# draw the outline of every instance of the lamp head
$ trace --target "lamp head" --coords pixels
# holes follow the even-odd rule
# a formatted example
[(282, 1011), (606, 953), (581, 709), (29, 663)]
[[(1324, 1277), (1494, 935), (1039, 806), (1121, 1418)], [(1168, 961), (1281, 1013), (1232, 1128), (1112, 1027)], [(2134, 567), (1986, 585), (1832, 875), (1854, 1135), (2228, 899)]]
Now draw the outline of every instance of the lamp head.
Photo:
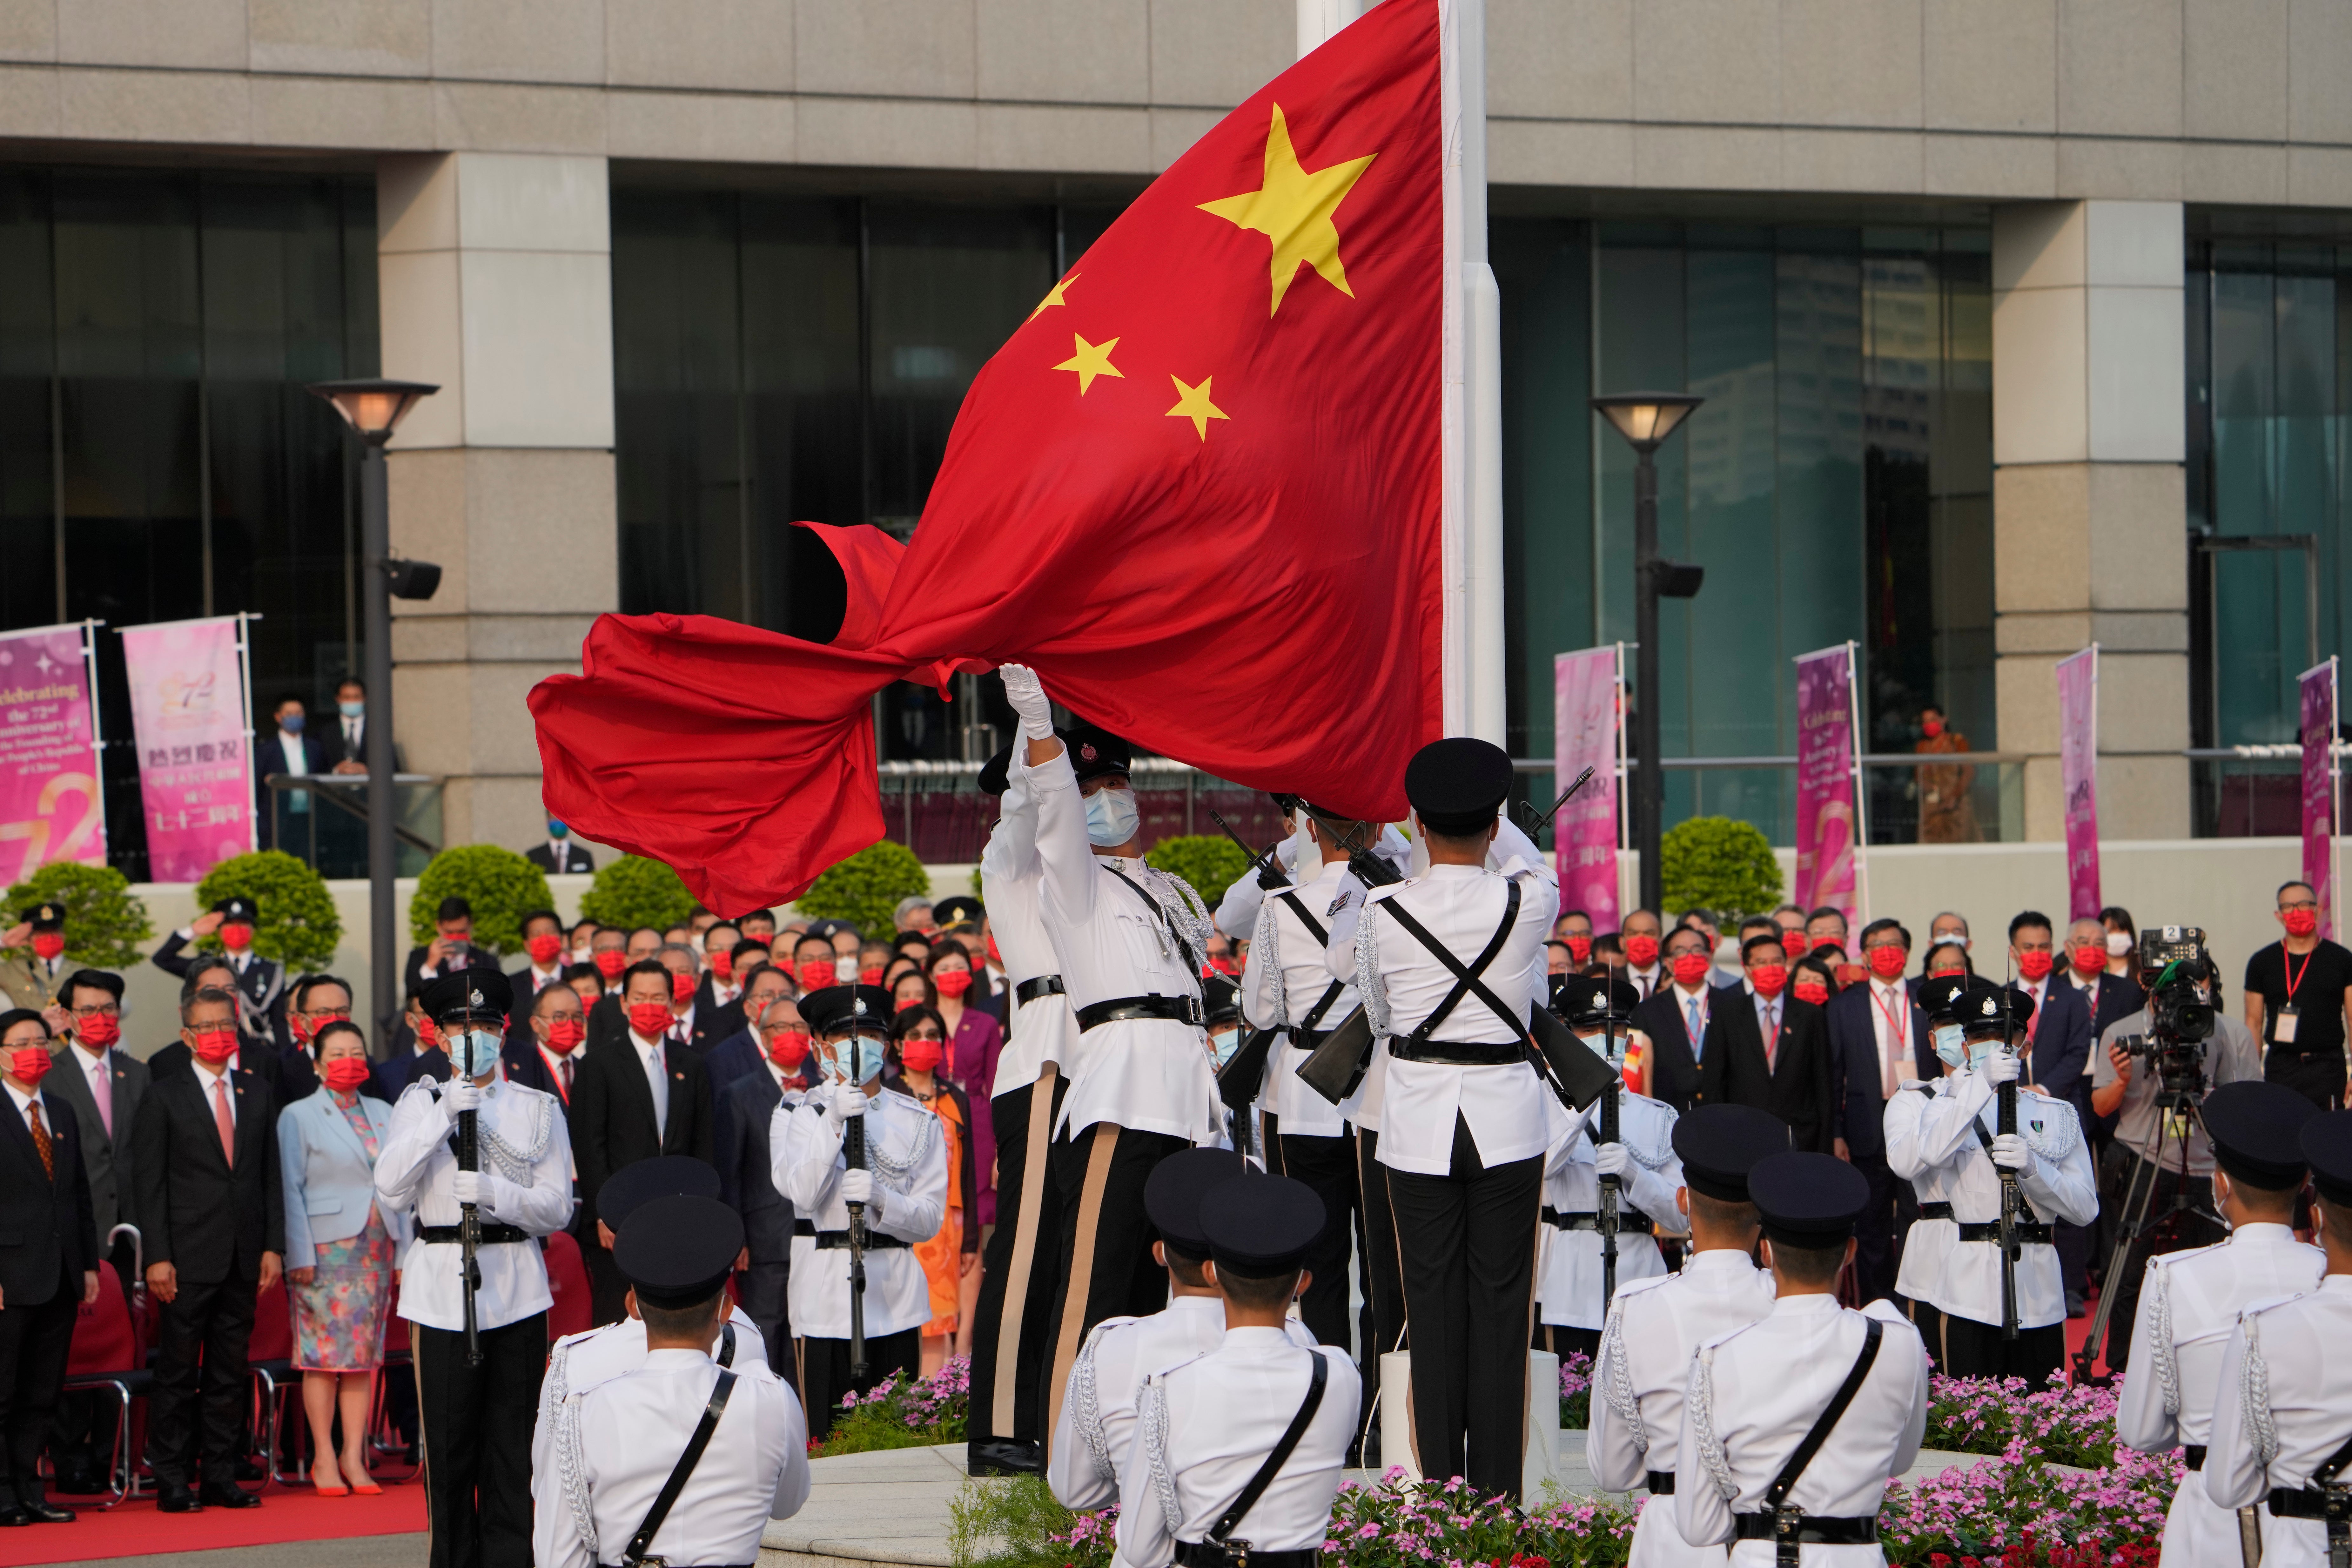
[(371, 443), (383, 443), (417, 402), (439, 390), (438, 385), (380, 378), (358, 378), (310, 384), (306, 390), (330, 403), (355, 431)]
[(1593, 397), (1591, 404), (1637, 452), (1652, 452), (1667, 439), (1685, 418), (1705, 400), (1700, 396), (1684, 393), (1637, 392)]

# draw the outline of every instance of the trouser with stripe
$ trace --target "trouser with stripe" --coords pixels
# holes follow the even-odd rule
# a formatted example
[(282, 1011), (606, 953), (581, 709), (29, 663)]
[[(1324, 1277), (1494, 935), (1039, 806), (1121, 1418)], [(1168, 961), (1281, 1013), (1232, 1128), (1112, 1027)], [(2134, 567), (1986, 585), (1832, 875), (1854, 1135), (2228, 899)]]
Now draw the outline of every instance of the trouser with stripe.
[(1467, 1125), (1457, 1114), (1450, 1171), (1442, 1176), (1390, 1170), (1389, 1177), (1412, 1339), (1412, 1426), (1420, 1468), (1428, 1478), (1465, 1477), (1480, 1496), (1504, 1495), (1517, 1502), (1521, 1493), (1537, 1232), (1540, 1215), (1541, 1157), (1535, 1156), (1490, 1168), (1483, 1164)]
[(1350, 1343), (1349, 1271), (1352, 1225), (1360, 1212), (1353, 1142), (1350, 1138), (1280, 1132), (1277, 1116), (1266, 1116), (1268, 1152), (1279, 1149), (1279, 1165), (1269, 1160), (1269, 1171), (1301, 1182), (1314, 1191), (1325, 1206), (1326, 1226), (1302, 1265), (1311, 1273), (1310, 1282), (1299, 1303), (1301, 1320), (1319, 1343), (1346, 1349)]
[(546, 1313), (478, 1332), (483, 1362), (468, 1364), (465, 1333), (411, 1324), (412, 1354), (423, 1429), (429, 1568), (530, 1568), (532, 1559), (531, 1440), (548, 1352)]
[(1150, 1256), (1153, 1231), (1144, 1210), (1143, 1189), (1151, 1172), (1162, 1159), (1192, 1146), (1187, 1140), (1098, 1122), (1055, 1142), (1051, 1154), (1052, 1173), (1062, 1203), (1059, 1258), (1053, 1310), (1053, 1350), (1039, 1407), (1041, 1435), (1049, 1441), (1057, 1421), (1071, 1365), (1087, 1333), (1106, 1317), (1155, 1313), (1167, 1304), (1166, 1273)]
[[(1359, 1341), (1367, 1350), (1361, 1358), (1363, 1428), (1372, 1429), (1374, 1403), (1380, 1390), (1379, 1354), (1404, 1348), (1406, 1312), (1388, 1168), (1377, 1163), (1378, 1130), (1358, 1129), (1355, 1139), (1360, 1196), (1360, 1258), (1362, 1273)], [(1398, 1412), (1389, 1425), (1400, 1433), (1405, 1429), (1405, 1413)]]
[(1047, 1063), (1035, 1083), (994, 1097), (989, 1104), (997, 1146), (997, 1221), (985, 1249), (981, 1293), (975, 1312), (968, 1428), (969, 1442), (1044, 1440), (1039, 1401), (1052, 1342), (1053, 1309), (1062, 1231), (1060, 1194), (1050, 1171), (1051, 1133), (1066, 1086), (1054, 1064)]

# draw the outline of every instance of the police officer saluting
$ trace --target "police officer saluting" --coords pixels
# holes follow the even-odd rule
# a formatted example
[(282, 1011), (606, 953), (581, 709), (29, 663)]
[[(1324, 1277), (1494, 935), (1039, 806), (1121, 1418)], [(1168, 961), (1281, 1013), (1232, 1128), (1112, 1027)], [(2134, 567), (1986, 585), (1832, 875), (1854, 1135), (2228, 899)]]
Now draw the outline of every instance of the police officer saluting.
[(1643, 1506), (1631, 1547), (1630, 1568), (1710, 1567), (1725, 1561), (1720, 1547), (1692, 1547), (1678, 1534), (1673, 1500), (1677, 1485), (1675, 1447), (1693, 1354), (1699, 1345), (1764, 1318), (1774, 1308), (1773, 1277), (1750, 1262), (1761, 1225), (1748, 1190), (1748, 1172), (1762, 1160), (1790, 1149), (1790, 1130), (1769, 1113), (1751, 1107), (1704, 1104), (1676, 1121), (1672, 1131), (1684, 1184), (1675, 1200), (1688, 1226), (1691, 1250), (1679, 1271), (1622, 1285), (1611, 1306), (1592, 1380), (1594, 1394), (1586, 1443), (1587, 1463), (1602, 1489), (1624, 1492), (1645, 1484), (1652, 1498)]
[(554, 1407), (543, 1441), (555, 1457), (535, 1479), (537, 1568), (585, 1568), (646, 1562), (691, 1568), (756, 1563), (766, 1521), (794, 1514), (809, 1492), (805, 1421), (793, 1392), (759, 1362), (723, 1367), (711, 1358), (710, 1346), (730, 1311), (724, 1285), (745, 1242), (740, 1218), (712, 1197), (676, 1194), (642, 1204), (623, 1225), (613, 1253), (628, 1285), (630, 1317), (645, 1325), (644, 1363)]
[[(503, 1079), (498, 1067), (512, 994), (506, 976), (492, 969), (462, 971), (432, 983), (422, 1002), (447, 1046), (455, 1070), (449, 1081), (416, 1080), (397, 1102), (374, 1172), (377, 1198), (387, 1208), (414, 1208), (419, 1228), (402, 1263), (399, 1311), (409, 1321), (423, 1433), (431, 1568), (527, 1568), (531, 1562), (530, 1433), (547, 1354), (546, 1313), (552, 1300), (538, 1239), (565, 1227), (572, 1212), (569, 1137), (555, 1097)], [(462, 1205), (478, 1214), (478, 1288), (469, 1292), (463, 1278)], [(462, 1114), (475, 1112), (476, 1169), (460, 1169), (457, 1152)]]

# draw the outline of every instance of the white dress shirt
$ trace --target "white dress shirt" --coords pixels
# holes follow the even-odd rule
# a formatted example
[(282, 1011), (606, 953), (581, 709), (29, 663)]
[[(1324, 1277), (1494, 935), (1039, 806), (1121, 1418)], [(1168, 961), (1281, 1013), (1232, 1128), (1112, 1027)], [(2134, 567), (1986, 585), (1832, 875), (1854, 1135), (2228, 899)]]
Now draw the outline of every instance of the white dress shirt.
[[(982, 852), (980, 864), (982, 899), (1007, 981), (1013, 986), (1059, 972), (1055, 949), (1043, 915), (1043, 864), (1037, 853), (1035, 804), (1023, 778), (1013, 775), (1003, 797), (1002, 814)], [(1079, 1032), (1067, 996), (1056, 992), (1023, 1003), (1015, 993), (991, 1093), (992, 1097), (1034, 1085), (1046, 1065), (1076, 1060)]]
[[(1684, 1184), (1682, 1166), (1670, 1142), (1677, 1113), (1664, 1102), (1627, 1090), (1622, 1092), (1619, 1132), (1633, 1161), (1620, 1192), (1620, 1214), (1637, 1209), (1667, 1235), (1684, 1235), (1688, 1226), (1676, 1208), (1676, 1192)], [(1562, 1228), (1550, 1222), (1549, 1212), (1538, 1230), (1538, 1255), (1535, 1273), (1539, 1322), (1587, 1330), (1599, 1330), (1604, 1325), (1602, 1239), (1597, 1230)], [(1600, 1196), (1596, 1143), (1600, 1129), (1599, 1100), (1581, 1116), (1567, 1111), (1547, 1089), (1542, 1096), (1560, 1130), (1549, 1152), (1543, 1187), (1543, 1207), (1559, 1215), (1598, 1215)], [(1654, 1236), (1626, 1231), (1618, 1237), (1616, 1286), (1666, 1274), (1664, 1259)]]
[(1232, 1533), (1261, 1552), (1319, 1549), (1325, 1540), (1349, 1443), (1356, 1433), (1361, 1382), (1344, 1347), (1302, 1347), (1282, 1328), (1229, 1328), (1215, 1351), (1150, 1378), (1140, 1396), (1135, 1435), (1121, 1473), (1137, 1479), (1139, 1494), (1120, 1509), (1114, 1568), (1149, 1568), (1171, 1562), (1176, 1542), (1202, 1542), (1275, 1448), (1301, 1407), (1309, 1385), (1311, 1357), (1321, 1354), (1328, 1366), (1326, 1387), (1313, 1419), (1274, 1479)]
[[(865, 1331), (869, 1340), (923, 1325), (932, 1317), (927, 1278), (910, 1246), (932, 1238), (943, 1222), (948, 1177), (944, 1142), (936, 1115), (903, 1092), (887, 1089), (870, 1098), (864, 1120), (867, 1164), (875, 1175), (876, 1195), (864, 1213), (867, 1231), (898, 1237), (910, 1247), (872, 1248), (866, 1253)], [(865, 1090), (828, 1082), (813, 1088), (798, 1105), (780, 1102), (771, 1121), (772, 1181), (800, 1219), (820, 1232), (847, 1232), (850, 1216), (838, 1191), (845, 1166), (843, 1132), (828, 1125), (824, 1111), (835, 1096)], [(850, 1327), (850, 1253), (846, 1247), (820, 1250), (814, 1236), (794, 1234), (788, 1286), (791, 1323), (802, 1338), (847, 1340)]]
[[(1916, 1458), (1927, 1415), (1928, 1359), (1916, 1329), (1887, 1300), (1874, 1300), (1862, 1312), (1843, 1309), (1831, 1294), (1779, 1298), (1767, 1316), (1701, 1345), (1689, 1370), (1676, 1452), (1675, 1523), (1684, 1541), (1701, 1545), (1732, 1541), (1735, 1513), (1763, 1511), (1765, 1494), (1852, 1370), (1864, 1344), (1864, 1313), (1885, 1324), (1879, 1352), (1853, 1400), (1791, 1489), (1786, 1504), (1815, 1517), (1876, 1517), (1889, 1477), (1906, 1471)], [(1808, 1545), (1801, 1549), (1807, 1568), (1882, 1568), (1886, 1559), (1878, 1544)], [(1733, 1543), (1727, 1559), (1733, 1568), (1769, 1568), (1776, 1552), (1769, 1540)]]
[[(2352, 1331), (2352, 1277), (2330, 1274), (2311, 1291), (2281, 1303), (2257, 1304), (2247, 1308), (2224, 1352), (2202, 1485), (2191, 1475), (2180, 1490), (2201, 1492), (2215, 1517), (2229, 1525), (2228, 1537), (2208, 1536), (2203, 1555), (2182, 1556), (2179, 1561), (2230, 1563), (2238, 1545), (2231, 1509), (2262, 1504), (2270, 1489), (2302, 1489), (2352, 1434), (2352, 1361), (2341, 1352)], [(2321, 1568), (2326, 1562), (2326, 1525), (2321, 1521), (2275, 1518), (2264, 1507), (2260, 1520), (2265, 1568)], [(2168, 1518), (2163, 1550), (2172, 1562), (2173, 1534)]]
[(29, 1134), (32, 1123), (31, 1106), (37, 1098), (41, 1098), (44, 1128), (54, 1137), (56, 1129), (55, 1108), (36, 1091), (28, 1091), (13, 1081), (5, 1081), (5, 1087), (18, 1120), (26, 1126)]
[[(548, 1472), (556, 1428), (551, 1416), (565, 1396), (581, 1396), (612, 1378), (642, 1369), (646, 1360), (647, 1331), (642, 1318), (627, 1318), (561, 1338), (551, 1350), (546, 1375), (542, 1378), (531, 1453), (533, 1474)], [(765, 1340), (740, 1307), (731, 1308), (728, 1322), (735, 1331), (735, 1352), (726, 1363), (738, 1370), (752, 1363), (769, 1368)], [(717, 1358), (722, 1340), (715, 1336), (710, 1353)]]
[[(546, 1422), (556, 1428), (547, 1441), (558, 1462), (533, 1470), (533, 1560), (539, 1568), (589, 1568), (618, 1559), (657, 1498), (702, 1416), (720, 1370), (703, 1351), (666, 1349), (647, 1353), (642, 1366), (555, 1404)], [(683, 1564), (755, 1563), (767, 1520), (792, 1516), (806, 1500), (810, 1485), (805, 1414), (791, 1388), (761, 1364), (738, 1361), (736, 1383), (708, 1446), (650, 1544), (650, 1555)]]
[(228, 1063), (216, 1069), (210, 1064), (191, 1055), (190, 1063), (208, 1112), (217, 1118), (216, 1105), (226, 1102), (228, 1119), (233, 1129), (238, 1121), (236, 1093), (230, 1075), (237, 1069), (234, 1054)]
[[(1689, 1254), (1678, 1273), (1622, 1284), (1610, 1311), (1593, 1371), (1586, 1458), (1598, 1485), (1610, 1491), (1629, 1492), (1645, 1484), (1645, 1471), (1673, 1472), (1692, 1356), (1699, 1345), (1763, 1319), (1774, 1306), (1774, 1281), (1742, 1252), (1714, 1247)], [(1630, 1568), (1715, 1568), (1725, 1561), (1721, 1547), (1692, 1547), (1678, 1534), (1671, 1496), (1645, 1499), (1632, 1542)]]
[(667, 1039), (648, 1039), (631, 1028), (628, 1032), (628, 1038), (640, 1062), (641, 1071), (646, 1079), (656, 1114), (657, 1132), (666, 1136), (668, 1107), (668, 1077), (663, 1052), (667, 1044)]
[[(456, 1124), (433, 1079), (412, 1082), (396, 1104), (373, 1171), (377, 1198), (386, 1208), (413, 1208), (420, 1231), (401, 1261), (400, 1315), (415, 1324), (454, 1331), (464, 1328), (464, 1294), (459, 1279), (460, 1243), (425, 1241), (421, 1227), (457, 1226), (463, 1215), (451, 1188), (457, 1168), (450, 1135)], [(555, 1097), (497, 1078), (486, 1087), (477, 1122), (480, 1170), (490, 1178), (488, 1196), (478, 1207), (484, 1221), (517, 1226), (534, 1238), (565, 1228), (574, 1209), (571, 1146), (562, 1106)], [(528, 1240), (483, 1246), (477, 1254), (481, 1283), (476, 1296), (478, 1327), (491, 1330), (545, 1310), (553, 1303), (540, 1247)]]
[(1903, 981), (1885, 982), (1874, 976), (1868, 982), (1873, 1029), (1881, 1077), (1881, 1099), (1892, 1099), (1885, 1091), (1890, 1081), (1898, 1092), (1903, 1084), (1918, 1077), (1913, 1037), (1913, 1001)]
[[(1323, 1008), (1315, 1026), (1319, 1033), (1337, 1028), (1359, 1005), (1354, 984), (1333, 977), (1326, 962), (1331, 921), (1363, 898), (1362, 887), (1343, 860), (1325, 863), (1318, 878), (1302, 887), (1268, 892), (1261, 904), (1240, 986), (1244, 1017), (1254, 1027), (1283, 1029), (1284, 1037), (1268, 1057), (1264, 1108), (1278, 1115), (1281, 1135), (1338, 1137), (1347, 1134), (1346, 1111), (1296, 1078), (1308, 1053), (1291, 1043), (1292, 1034), (1319, 1005), (1329, 987), (1339, 987), (1332, 1005)], [(1324, 930), (1320, 942), (1301, 920), (1293, 900)]]
[[(2321, 1249), (2298, 1241), (2284, 1225), (2255, 1224), (2237, 1227), (2225, 1243), (2150, 1258), (2133, 1327), (2128, 1377), (2124, 1379), (2115, 1418), (2117, 1442), (2143, 1451), (2162, 1452), (2179, 1445), (2208, 1445), (2218, 1424), (2217, 1406), (2226, 1403), (2235, 1415), (2242, 1391), (2239, 1380), (2223, 1376), (2223, 1366), (2244, 1310), (2261, 1302), (2313, 1292), (2321, 1283), (2326, 1262)], [(2226, 1563), (2238, 1561), (2238, 1522), (2192, 1475), (2176, 1492), (2167, 1514), (2161, 1553), (2166, 1563)], [(2338, 1347), (2298, 1362), (2284, 1359), (2294, 1341), (2270, 1341), (2265, 1332), (2263, 1354), (2278, 1372), (2271, 1378), (2273, 1401), (2319, 1391)], [(2324, 1458), (2352, 1434), (2351, 1426), (2327, 1440), (2316, 1458)], [(2265, 1542), (2275, 1521), (2264, 1516)], [(2278, 1561), (2265, 1551), (2266, 1568)]]
[(1645, 999), (1655, 993), (1660, 986), (1669, 982), (1670, 975), (1662, 962), (1645, 969), (1633, 967), (1629, 963), (1623, 972), (1624, 978)]
[[(2001, 1184), (1998, 1168), (1977, 1135), (1979, 1123), (1989, 1137), (1996, 1125), (1995, 1090), (1981, 1070), (1973, 1068), (1947, 1075), (1928, 1096), (1924, 1087), (1906, 1089), (1885, 1112), (1887, 1164), (1895, 1177), (1912, 1180), (1923, 1201), (1947, 1201), (1953, 1206), (1953, 1222), (1915, 1224), (1906, 1241), (1906, 1268), (1912, 1247), (1944, 1247), (1929, 1276), (1911, 1275), (1924, 1300), (1946, 1312), (1975, 1322), (1999, 1324), (2002, 1317), (2001, 1259), (1997, 1244), (1959, 1240), (1958, 1226), (1996, 1222), (2000, 1213)], [(2098, 1212), (2096, 1180), (2089, 1149), (2071, 1104), (2019, 1086), (2017, 1127), (2035, 1158), (2019, 1184), (2036, 1222), (2088, 1226)], [(2035, 1328), (2065, 1321), (2066, 1305), (2057, 1250), (2051, 1243), (2025, 1244), (2015, 1271), (2020, 1327)]]

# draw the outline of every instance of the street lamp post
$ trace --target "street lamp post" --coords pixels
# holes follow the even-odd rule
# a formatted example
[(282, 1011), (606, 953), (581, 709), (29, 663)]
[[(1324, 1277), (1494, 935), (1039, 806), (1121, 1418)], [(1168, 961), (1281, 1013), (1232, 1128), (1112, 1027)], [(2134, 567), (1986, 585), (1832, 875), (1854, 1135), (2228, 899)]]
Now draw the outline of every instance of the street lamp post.
[(1633, 842), (1640, 862), (1640, 904), (1654, 911), (1663, 908), (1663, 791), (1658, 602), (1661, 596), (1690, 598), (1699, 592), (1704, 568), (1664, 560), (1658, 555), (1658, 509), (1654, 452), (1704, 400), (1699, 396), (1679, 393), (1631, 393), (1595, 397), (1591, 402), (1637, 455), (1634, 481), (1637, 675), (1635, 699)]
[(368, 781), (367, 837), (371, 899), (372, 997), (376, 1050), (388, 1051), (403, 1006), (394, 956), (395, 795), (392, 703), (390, 620), (392, 596), (428, 600), (437, 587), (441, 569), (429, 563), (395, 560), (390, 553), (385, 446), (398, 424), (419, 400), (439, 390), (436, 385), (372, 377), (312, 384), (306, 390), (330, 403), (363, 442), (361, 476), (361, 541), (366, 697), (363, 744)]

